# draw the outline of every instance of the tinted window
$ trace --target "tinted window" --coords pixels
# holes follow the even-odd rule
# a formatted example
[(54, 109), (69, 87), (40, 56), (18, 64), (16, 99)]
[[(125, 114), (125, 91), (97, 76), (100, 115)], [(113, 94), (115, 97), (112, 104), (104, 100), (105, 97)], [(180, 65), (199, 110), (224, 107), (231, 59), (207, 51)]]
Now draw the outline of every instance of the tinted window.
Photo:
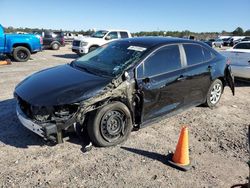
[(51, 38), (52, 37), (52, 33), (51, 32), (45, 31), (45, 36), (43, 37), (47, 38)]
[(121, 38), (128, 38), (128, 33), (126, 32), (120, 32)]
[(203, 54), (202, 47), (199, 45), (188, 44), (184, 44), (183, 46), (185, 50), (187, 60), (187, 64), (190, 65), (198, 64), (199, 63), (203, 62)]
[(203, 49), (204, 59), (205, 63), (206, 62), (210, 60), (214, 57), (211, 51), (205, 48), (201, 48)]
[(162, 48), (156, 52), (144, 62), (144, 76), (147, 77), (148, 77), (160, 74), (171, 71), (181, 68), (181, 64), (179, 48), (177, 45), (170, 45), (172, 46), (167, 46)]
[(56, 37), (60, 38), (64, 36), (64, 33), (62, 32), (55, 32), (53, 33), (57, 36)]
[(110, 39), (117, 39), (118, 37), (118, 36), (117, 32), (111, 32), (107, 35), (110, 36)]
[(250, 49), (250, 43), (237, 43), (239, 44), (235, 45), (234, 49)]

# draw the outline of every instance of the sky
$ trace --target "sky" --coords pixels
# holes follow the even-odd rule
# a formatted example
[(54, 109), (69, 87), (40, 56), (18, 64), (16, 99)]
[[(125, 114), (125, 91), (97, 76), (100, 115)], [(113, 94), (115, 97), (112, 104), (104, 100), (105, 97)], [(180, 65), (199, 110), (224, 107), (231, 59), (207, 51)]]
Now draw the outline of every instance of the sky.
[(245, 30), (250, 29), (250, 0), (162, 0), (0, 0), (0, 23), (4, 26), (40, 28), (71, 30), (106, 29), (126, 29), (132, 32), (145, 31), (157, 31), (161, 30), (168, 31), (180, 31), (187, 30), (195, 32), (220, 32), (223, 30), (232, 31), (239, 26)]

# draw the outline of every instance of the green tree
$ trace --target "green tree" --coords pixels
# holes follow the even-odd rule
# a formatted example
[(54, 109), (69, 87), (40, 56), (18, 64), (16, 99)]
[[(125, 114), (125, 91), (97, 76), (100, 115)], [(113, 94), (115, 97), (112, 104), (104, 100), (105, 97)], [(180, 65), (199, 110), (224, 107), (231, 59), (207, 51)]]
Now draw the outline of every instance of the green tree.
[(242, 28), (241, 27), (237, 27), (232, 33), (234, 34), (232, 35), (236, 35), (240, 36), (244, 35), (244, 32)]

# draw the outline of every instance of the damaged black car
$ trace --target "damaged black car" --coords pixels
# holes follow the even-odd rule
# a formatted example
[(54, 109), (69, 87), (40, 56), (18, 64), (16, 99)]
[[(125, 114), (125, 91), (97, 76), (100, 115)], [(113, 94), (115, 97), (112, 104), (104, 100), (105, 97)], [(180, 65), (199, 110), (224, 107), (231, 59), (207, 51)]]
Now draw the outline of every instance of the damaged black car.
[(229, 63), (226, 58), (204, 43), (184, 39), (157, 37), (137, 37), (111, 42), (70, 63), (40, 71), (30, 76), (17, 85), (14, 95), (17, 100), (17, 115), (22, 124), (32, 131), (48, 140), (54, 140), (59, 143), (63, 141), (63, 137), (66, 132), (84, 128), (93, 143), (98, 146), (110, 146), (118, 144), (126, 140), (133, 129), (140, 129), (160, 118), (169, 117), (186, 109), (203, 104), (212, 108), (219, 102), (225, 86), (229, 85), (234, 95), (234, 81)]

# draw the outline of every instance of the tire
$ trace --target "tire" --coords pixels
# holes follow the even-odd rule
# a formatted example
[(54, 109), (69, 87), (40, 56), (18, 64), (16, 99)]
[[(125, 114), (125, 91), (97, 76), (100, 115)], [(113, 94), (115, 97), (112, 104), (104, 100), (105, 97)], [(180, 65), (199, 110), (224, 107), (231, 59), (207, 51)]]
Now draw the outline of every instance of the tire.
[(221, 96), (223, 92), (223, 84), (221, 80), (217, 79), (215, 80), (214, 80), (209, 89), (207, 94), (206, 99), (205, 105), (208, 107), (212, 108), (216, 106), (220, 100)]
[(54, 50), (59, 50), (60, 49), (60, 45), (58, 43), (54, 43), (51, 45), (51, 49)]
[(90, 114), (90, 116), (87, 127), (88, 129), (88, 133), (91, 140), (96, 146), (104, 147), (113, 146), (121, 143), (125, 141), (129, 136), (131, 132), (133, 126), (132, 125), (132, 120), (130, 112), (126, 105), (120, 102), (113, 102), (99, 109), (94, 113)]
[(89, 48), (89, 52), (90, 52), (98, 48), (98, 46), (93, 46)]
[(30, 52), (28, 48), (21, 46), (17, 46), (19, 47), (14, 48), (13, 54), (13, 58), (18, 62), (25, 62), (29, 60), (30, 58), (31, 53)]

